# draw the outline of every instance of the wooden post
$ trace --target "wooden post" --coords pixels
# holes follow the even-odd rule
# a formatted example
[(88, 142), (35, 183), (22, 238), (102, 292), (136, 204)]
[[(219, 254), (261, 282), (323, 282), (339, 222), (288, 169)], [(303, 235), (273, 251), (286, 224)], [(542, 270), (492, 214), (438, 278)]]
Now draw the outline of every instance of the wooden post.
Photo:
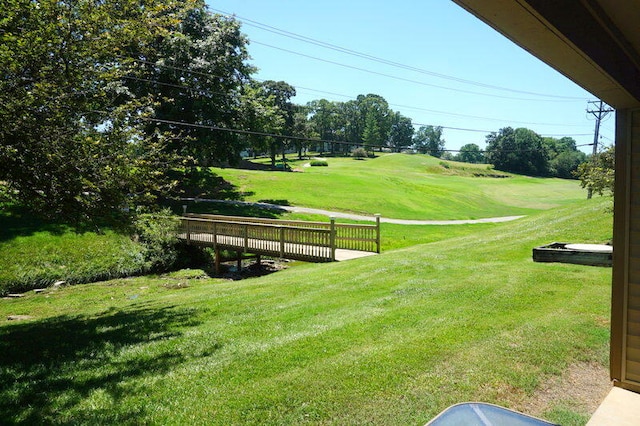
[(244, 252), (247, 253), (249, 247), (248, 246), (248, 225), (245, 224), (244, 227)]
[(217, 229), (216, 222), (213, 222), (212, 226), (213, 230), (213, 244), (214, 250), (217, 250)]
[(376, 222), (376, 253), (380, 253), (381, 238), (380, 235), (380, 224), (381, 214), (375, 214)]
[(335, 220), (335, 216), (330, 216), (330, 244), (331, 256), (331, 260), (334, 261), (336, 260), (336, 233)]
[(215, 250), (215, 271), (216, 275), (219, 275), (220, 273), (220, 249), (216, 247), (215, 246), (214, 252)]
[(280, 227), (280, 257), (283, 258), (284, 258), (285, 246), (284, 231), (284, 227)]

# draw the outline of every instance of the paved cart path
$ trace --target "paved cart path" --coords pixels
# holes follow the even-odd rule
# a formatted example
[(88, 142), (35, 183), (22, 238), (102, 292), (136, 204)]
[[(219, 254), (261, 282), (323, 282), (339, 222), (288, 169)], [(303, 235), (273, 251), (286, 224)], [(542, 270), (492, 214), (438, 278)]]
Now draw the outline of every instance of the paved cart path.
[[(507, 216), (500, 217), (477, 219), (455, 220), (410, 220), (381, 217), (381, 222), (386, 223), (406, 225), (454, 225), (507, 222), (519, 219), (525, 216)], [(360, 215), (340, 212), (333, 212), (325, 210), (301, 207), (287, 206), (278, 206), (287, 211), (297, 213), (317, 214), (339, 218), (364, 221), (375, 221), (375, 217), (371, 216)]]
[[(342, 212), (336, 212), (320, 209), (291, 206), (284, 206), (266, 203), (255, 203), (239, 201), (205, 199), (183, 198), (183, 201), (222, 203), (236, 205), (241, 205), (246, 204), (274, 210), (286, 211), (296, 213), (315, 214), (345, 219), (363, 221), (374, 221), (377, 219), (373, 216), (369, 216)], [(520, 215), (477, 219), (451, 220), (415, 220), (397, 219), (381, 217), (381, 223), (387, 223), (405, 225), (459, 225), (470, 224), (493, 223), (499, 223), (511, 221), (519, 219), (525, 216)]]

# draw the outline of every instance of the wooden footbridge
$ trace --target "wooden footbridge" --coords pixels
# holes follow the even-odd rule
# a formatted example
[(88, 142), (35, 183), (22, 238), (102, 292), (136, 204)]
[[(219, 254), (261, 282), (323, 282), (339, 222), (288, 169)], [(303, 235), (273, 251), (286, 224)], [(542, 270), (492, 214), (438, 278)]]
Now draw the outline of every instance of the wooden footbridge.
[(376, 225), (348, 224), (337, 224), (333, 217), (327, 222), (287, 221), (283, 220), (202, 214), (185, 214), (182, 218), (178, 237), (190, 244), (213, 247), (216, 253), (216, 271), (220, 272), (220, 250), (236, 251), (239, 260), (244, 253), (313, 262), (326, 262), (350, 259), (380, 253), (380, 215), (376, 215)]

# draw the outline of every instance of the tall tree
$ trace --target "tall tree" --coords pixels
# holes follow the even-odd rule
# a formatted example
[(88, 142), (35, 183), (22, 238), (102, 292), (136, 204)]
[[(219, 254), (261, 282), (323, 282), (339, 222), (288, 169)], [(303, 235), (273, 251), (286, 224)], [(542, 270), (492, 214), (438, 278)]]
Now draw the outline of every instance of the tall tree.
[[(284, 81), (279, 81), (267, 80), (262, 83), (264, 92), (273, 99), (273, 102), (283, 123), (282, 134), (289, 135), (293, 134), (294, 118), (294, 106), (290, 99), (296, 95), (295, 88)], [(291, 141), (285, 138), (272, 138), (270, 145), (270, 154), (272, 165), (275, 165), (277, 151), (279, 147), (283, 157), (283, 160), (285, 156), (285, 149)]]
[[(325, 99), (310, 101), (307, 105), (308, 109), (309, 107), (310, 119), (318, 133), (320, 139), (327, 141), (331, 141), (338, 140), (337, 133), (337, 127), (339, 112), (336, 104)], [(322, 153), (325, 144), (321, 143), (318, 150)]]
[(486, 136), (487, 143), (486, 154), (487, 162), (493, 164), (497, 169), (510, 172), (538, 176), (546, 176), (548, 173), (548, 155), (541, 136), (529, 129), (521, 128), (514, 129), (510, 127), (507, 127)]
[(134, 98), (122, 83), (123, 77), (136, 73), (127, 57), (130, 51), (144, 51), (157, 39), (165, 38), (180, 19), (183, 2), (148, 0), (143, 6), (132, 0), (89, 0), (80, 2), (69, 0), (8, 0), (3, 2), (0, 24), (0, 119), (3, 124), (0, 129), (0, 180), (7, 182), (26, 206), (43, 214), (79, 220), (116, 211), (126, 203), (139, 201), (160, 186), (158, 171), (167, 165), (160, 153), (163, 141), (161, 133), (150, 139), (139, 131), (141, 119), (150, 105), (148, 97)]
[(316, 131), (314, 123), (308, 119), (308, 109), (306, 106), (296, 105), (294, 114), (293, 131), (292, 135), (302, 139), (295, 139), (294, 144), (297, 150), (299, 159), (302, 159), (303, 151), (306, 151), (311, 145), (311, 139), (317, 139), (318, 135)]
[[(364, 118), (360, 112), (359, 103), (355, 100), (351, 100), (346, 102), (337, 104), (338, 113), (343, 117), (344, 131), (344, 140), (354, 145), (358, 145), (362, 144), (363, 140), (362, 138), (364, 126)], [(349, 152), (350, 148), (349, 146), (345, 146), (345, 152)]]
[(442, 127), (429, 125), (427, 126), (421, 126), (416, 133), (413, 139), (414, 146), (416, 150), (421, 153), (428, 154), (435, 157), (440, 157), (443, 155), (445, 147), (445, 141), (442, 137), (443, 132)]
[(579, 165), (587, 160), (586, 154), (578, 150), (574, 139), (570, 137), (564, 137), (560, 139), (549, 137), (544, 137), (543, 143), (547, 150), (547, 154), (549, 161), (549, 172), (551, 176), (569, 179), (575, 178), (575, 173)]
[(362, 132), (362, 141), (367, 147), (372, 148), (378, 147), (382, 149), (388, 139), (389, 134), (391, 127), (391, 111), (386, 100), (382, 96), (374, 94), (369, 94), (365, 96), (360, 95), (356, 98), (364, 125)]
[(247, 39), (240, 31), (240, 24), (236, 19), (209, 12), (203, 0), (198, 0), (195, 4), (185, 10), (171, 33), (154, 41), (151, 49), (131, 52), (139, 69), (138, 75), (127, 80), (132, 91), (140, 95), (155, 93), (155, 118), (162, 121), (151, 122), (146, 130), (151, 134), (158, 128), (173, 135), (170, 149), (184, 157), (191, 157), (199, 164), (206, 165), (216, 161), (234, 163), (239, 159), (239, 154), (243, 147), (237, 134), (229, 131), (214, 131), (211, 127), (235, 129), (244, 125), (239, 111), (242, 86), (247, 83), (254, 68), (248, 65)]
[[(282, 134), (285, 126), (285, 122), (280, 109), (277, 106), (274, 94), (268, 92), (263, 84), (253, 80), (251, 83), (244, 86), (241, 99), (241, 107), (240, 114), (242, 118), (242, 125), (250, 132), (244, 138), (248, 141), (248, 145), (255, 155), (268, 151), (275, 146), (277, 142), (274, 137), (268, 135), (277, 135)], [(275, 152), (273, 155), (273, 163), (275, 163)]]
[(455, 159), (458, 161), (469, 163), (483, 163), (485, 159), (483, 153), (480, 148), (477, 144), (470, 143), (462, 146), (459, 153)]
[(399, 112), (394, 112), (391, 116), (391, 127), (389, 135), (389, 146), (393, 148), (394, 150), (399, 151), (403, 148), (411, 147), (414, 129), (410, 118), (404, 116)]

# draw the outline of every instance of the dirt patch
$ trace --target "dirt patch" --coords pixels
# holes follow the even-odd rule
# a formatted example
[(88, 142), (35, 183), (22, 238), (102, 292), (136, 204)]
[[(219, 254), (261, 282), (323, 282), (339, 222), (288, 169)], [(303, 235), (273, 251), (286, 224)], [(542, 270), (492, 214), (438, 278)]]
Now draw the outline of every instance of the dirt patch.
[(589, 415), (593, 414), (612, 387), (607, 368), (595, 362), (584, 362), (570, 365), (562, 375), (552, 377), (542, 384), (532, 397), (524, 400), (512, 408), (534, 416), (540, 416), (558, 406), (570, 407), (574, 410)]
[(241, 269), (239, 271), (237, 268), (236, 262), (225, 262), (221, 264), (222, 273), (219, 277), (232, 280), (240, 280), (248, 278), (263, 276), (286, 269), (289, 261), (285, 259), (277, 259), (271, 260), (267, 259), (263, 259), (259, 264), (251, 260), (243, 260)]

